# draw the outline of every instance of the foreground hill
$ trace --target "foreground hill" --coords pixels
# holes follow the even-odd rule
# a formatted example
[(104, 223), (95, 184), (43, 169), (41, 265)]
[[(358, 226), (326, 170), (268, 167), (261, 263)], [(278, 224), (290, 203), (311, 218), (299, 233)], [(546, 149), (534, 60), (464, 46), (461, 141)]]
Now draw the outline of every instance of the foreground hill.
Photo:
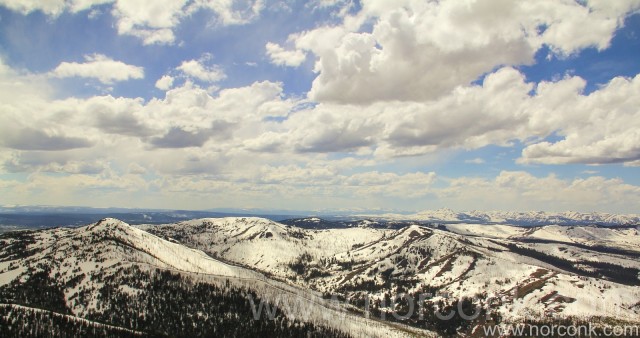
[[(639, 227), (553, 226), (526, 228), (501, 225), (454, 224), (436, 225), (404, 224), (400, 229), (371, 221), (355, 222), (346, 227), (318, 229), (288, 225), (261, 218), (233, 217), (201, 219), (162, 225), (133, 226), (112, 218), (82, 227), (13, 232), (0, 236), (0, 329), (4, 336), (43, 336), (55, 334), (109, 336), (360, 336), (365, 337), (478, 335), (481, 326), (528, 322), (545, 323), (640, 323), (640, 236)], [(446, 319), (440, 314), (454, 314)]]
[[(404, 336), (410, 334), (430, 335), (428, 331), (414, 329), (400, 325), (370, 320), (348, 312), (344, 306), (323, 300), (320, 295), (291, 285), (268, 279), (260, 272), (220, 261), (195, 248), (190, 248), (173, 240), (166, 240), (115, 219), (105, 219), (97, 223), (75, 229), (65, 228), (7, 233), (0, 236), (0, 314), (0, 330), (4, 336), (82, 335), (88, 331), (97, 336), (240, 336), (325, 336), (330, 337), (353, 336)], [(274, 223), (273, 234), (279, 229)]]
[[(226, 218), (222, 219), (204, 219), (158, 226), (142, 226), (149, 232), (203, 251), (214, 257), (262, 272), (273, 278), (330, 295), (338, 295), (357, 307), (365, 308), (368, 300), (371, 312), (388, 320), (396, 320), (392, 311), (416, 309), (403, 323), (437, 330), (442, 334), (470, 332), (483, 323), (517, 323), (526, 320), (556, 321), (639, 322), (640, 314), (640, 237), (637, 227), (604, 228), (591, 226), (521, 228), (503, 225), (451, 224), (444, 226), (411, 225), (398, 230), (376, 227), (361, 227), (322, 229), (305, 229), (256, 218)], [(434, 316), (435, 311), (445, 312), (459, 307), (470, 310), (477, 309), (483, 315), (474, 321), (466, 321), (459, 318), (443, 321)], [(393, 297), (404, 294), (410, 295), (415, 304), (392, 304)]]

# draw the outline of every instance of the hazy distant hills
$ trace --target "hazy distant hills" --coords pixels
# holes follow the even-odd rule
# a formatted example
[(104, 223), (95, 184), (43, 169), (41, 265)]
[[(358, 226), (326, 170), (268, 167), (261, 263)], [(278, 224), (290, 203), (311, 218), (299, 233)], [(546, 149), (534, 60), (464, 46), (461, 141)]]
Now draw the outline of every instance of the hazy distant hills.
[(196, 211), (188, 210), (135, 209), (121, 208), (62, 207), (48, 206), (0, 206), (0, 232), (24, 228), (38, 228), (62, 226), (79, 226), (97, 221), (107, 217), (114, 217), (130, 224), (161, 224), (201, 218), (242, 217), (261, 217), (304, 228), (333, 228), (366, 226), (384, 228), (398, 228), (417, 223), (433, 223), (506, 224), (524, 226), (563, 225), (593, 225), (612, 226), (640, 224), (640, 214), (628, 214), (563, 212), (557, 213), (538, 211), (521, 212), (507, 211), (480, 211), (458, 212), (448, 209), (429, 210), (411, 214), (391, 213), (378, 213), (372, 214), (360, 211), (333, 213), (329, 211), (321, 213), (309, 211), (245, 209), (223, 209)]
[(259, 214), (260, 210), (247, 211), (237, 210), (206, 210), (200, 211), (182, 210), (141, 209), (119, 208), (64, 207), (50, 206), (0, 206), (0, 232), (26, 228), (38, 228), (78, 226), (96, 222), (104, 218), (111, 217), (116, 218), (130, 224), (159, 224), (175, 222), (199, 218), (213, 217), (246, 216), (248, 212), (254, 212), (254, 216), (266, 217), (275, 220), (283, 220), (301, 216), (294, 213), (289, 214), (285, 213), (280, 214), (276, 211)]
[(446, 208), (441, 209), (425, 211), (413, 214), (387, 214), (371, 216), (367, 216), (375, 219), (384, 220), (408, 220), (428, 222), (453, 223), (496, 224), (506, 224), (527, 226), (550, 225), (605, 225), (609, 226), (620, 225), (629, 225), (640, 224), (640, 215), (636, 214), (622, 214), (602, 213), (596, 212), (586, 213), (574, 212), (570, 211), (557, 213), (540, 211), (519, 212), (511, 211), (481, 211), (457, 212)]

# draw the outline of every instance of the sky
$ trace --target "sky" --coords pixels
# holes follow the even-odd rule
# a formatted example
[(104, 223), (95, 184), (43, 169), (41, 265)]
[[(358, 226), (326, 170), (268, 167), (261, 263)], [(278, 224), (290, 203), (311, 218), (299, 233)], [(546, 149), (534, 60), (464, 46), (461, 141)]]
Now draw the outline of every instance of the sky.
[(227, 0), (0, 0), (0, 204), (187, 209), (238, 208), (333, 211), (415, 211), (445, 207), (457, 210), (527, 210), (640, 213), (640, 0), (543, 0), (531, 1), (497, 0), (384, 1), (316, 0), (311, 1)]

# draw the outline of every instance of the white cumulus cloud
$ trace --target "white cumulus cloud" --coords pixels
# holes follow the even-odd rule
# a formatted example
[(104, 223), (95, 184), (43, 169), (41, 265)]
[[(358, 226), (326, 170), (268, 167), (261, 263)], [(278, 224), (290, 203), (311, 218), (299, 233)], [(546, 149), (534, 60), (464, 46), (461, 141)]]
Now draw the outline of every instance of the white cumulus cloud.
[(282, 47), (276, 43), (268, 42), (265, 47), (266, 48), (266, 52), (270, 59), (271, 63), (282, 66), (296, 67), (303, 63), (306, 58), (306, 53), (303, 51), (298, 49), (296, 50), (286, 50)]
[(546, 0), (534, 1), (489, 0), (467, 1), (450, 0), (438, 1), (408, 1), (362, 1), (362, 10), (354, 15), (346, 16), (342, 25), (331, 27), (325, 26), (291, 35), (296, 48), (314, 53), (316, 60), (315, 69), (318, 73), (308, 97), (321, 102), (331, 102), (365, 104), (377, 101), (422, 101), (435, 99), (449, 93), (458, 86), (467, 85), (482, 75), (500, 66), (530, 64), (539, 49), (548, 44), (557, 55), (569, 55), (588, 47), (607, 48), (614, 33), (621, 25), (625, 16), (640, 8), (638, 0), (622, 0), (613, 5), (600, 1), (587, 2)]
[(10, 9), (24, 14), (28, 14), (34, 11), (41, 11), (47, 15), (52, 16), (58, 16), (66, 10), (68, 10), (75, 13), (81, 11), (91, 8), (92, 6), (104, 4), (113, 2), (115, 0), (48, 0), (44, 1), (40, 0), (0, 0), (0, 4)]
[(259, 16), (264, 7), (264, 0), (249, 1), (241, 0), (230, 0), (226, 1), (212, 0), (72, 0), (0, 0), (0, 5), (24, 14), (28, 14), (34, 11), (40, 11), (49, 16), (56, 17), (65, 12), (77, 12), (90, 9), (95, 6), (112, 3), (112, 13), (116, 20), (116, 27), (118, 34), (134, 36), (140, 39), (145, 45), (162, 44), (171, 44), (175, 42), (176, 38), (174, 30), (184, 18), (201, 10), (210, 11), (217, 19), (217, 23), (224, 26), (244, 24), (253, 20)]
[(140, 79), (144, 78), (144, 67), (129, 65), (120, 61), (116, 61), (102, 54), (85, 55), (85, 62), (81, 63), (73, 62), (61, 62), (51, 73), (52, 76), (61, 78), (74, 77), (94, 78), (105, 84), (111, 84), (115, 82), (124, 81), (131, 79)]
[(155, 87), (162, 90), (170, 90), (173, 85), (174, 80), (173, 76), (165, 75), (158, 79), (155, 84)]
[[(640, 107), (640, 75), (630, 79), (621, 77), (615, 78), (604, 86), (588, 95), (580, 95), (575, 93), (584, 87), (584, 82), (576, 84), (575, 88), (566, 95), (559, 94), (561, 99), (546, 103), (552, 106), (548, 113), (539, 115), (540, 119), (531, 121), (539, 126), (545, 124), (549, 130), (555, 127), (561, 139), (557, 141), (545, 141), (531, 144), (524, 149), (518, 162), (525, 163), (564, 164), (573, 163), (599, 164), (616, 163), (632, 163), (640, 160)], [(540, 86), (542, 91), (554, 91), (557, 89)]]
[(218, 65), (208, 66), (204, 65), (203, 63), (207, 58), (199, 60), (190, 60), (182, 62), (180, 66), (177, 67), (177, 71), (178, 70), (189, 76), (201, 81), (210, 83), (217, 82), (226, 78), (224, 71)]

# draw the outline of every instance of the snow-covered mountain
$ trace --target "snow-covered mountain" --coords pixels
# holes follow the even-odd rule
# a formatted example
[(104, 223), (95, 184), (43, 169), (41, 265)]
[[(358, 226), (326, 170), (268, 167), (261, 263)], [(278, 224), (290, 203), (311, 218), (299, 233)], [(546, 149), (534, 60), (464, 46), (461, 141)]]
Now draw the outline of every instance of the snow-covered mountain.
[(376, 219), (389, 220), (410, 220), (427, 222), (458, 223), (499, 224), (507, 224), (527, 226), (552, 225), (604, 225), (608, 226), (623, 225), (631, 225), (640, 224), (640, 215), (636, 214), (628, 214), (624, 215), (618, 214), (592, 212), (590, 213), (583, 213), (570, 211), (557, 213), (538, 211), (521, 212), (509, 211), (482, 211), (456, 212), (447, 208), (424, 211), (414, 214), (389, 214), (373, 216), (368, 216)]
[[(113, 218), (83, 227), (11, 232), (0, 235), (0, 314), (0, 326), (15, 329), (18, 322), (25, 328), (33, 313), (47, 312), (47, 326), (60, 318), (54, 329), (80, 333), (87, 326), (106, 332), (121, 332), (133, 335), (160, 332), (170, 335), (197, 336), (213, 332), (236, 336), (270, 334), (332, 336), (433, 336), (471, 335), (484, 325), (504, 325), (530, 320), (546, 323), (580, 321), (640, 324), (640, 227), (560, 226), (520, 227), (498, 224), (473, 224), (456, 222), (429, 225), (406, 222), (397, 230), (383, 222), (351, 221), (352, 226), (322, 229), (304, 228), (255, 217), (203, 218), (171, 224), (130, 226)], [(258, 300), (275, 307), (277, 320), (256, 321), (248, 317)], [(458, 315), (444, 321), (436, 315), (460, 309), (482, 315), (470, 321)], [(307, 219), (296, 224), (323, 223)], [(342, 300), (336, 303), (325, 298)]]
[[(284, 336), (347, 336), (401, 337), (411, 335), (430, 335), (429, 331), (391, 323), (370, 320), (354, 313), (344, 304), (335, 304), (322, 298), (319, 293), (269, 278), (257, 269), (248, 269), (237, 264), (221, 261), (198, 249), (185, 246), (174, 239), (164, 239), (115, 219), (105, 219), (97, 223), (82, 227), (13, 232), (0, 235), (0, 313), (10, 312), (0, 319), (0, 332), (13, 332), (20, 337), (28, 327), (48, 327), (55, 331), (37, 332), (46, 336), (79, 331), (75, 324), (86, 320), (86, 325), (107, 332), (128, 332), (136, 336), (261, 336), (274, 334)], [(287, 230), (285, 226), (263, 219), (232, 219), (219, 223), (231, 230), (245, 224), (243, 233), (235, 232), (237, 243), (250, 242), (258, 238), (284, 239)], [(220, 232), (217, 238), (222, 242), (232, 233)], [(55, 318), (65, 318), (63, 326), (51, 324)], [(263, 308), (261, 317), (256, 320), (254, 313)], [(196, 222), (204, 228), (210, 225), (205, 222)], [(29, 320), (43, 320), (47, 322), (23, 322)], [(190, 227), (187, 223), (180, 223), (180, 227)], [(31, 313), (39, 313), (38, 317), (34, 319)]]
[(236, 217), (232, 218), (210, 218), (157, 226), (149, 225), (139, 227), (152, 233), (171, 240), (175, 240), (188, 246), (199, 249), (212, 256), (269, 274), (284, 278), (291, 277), (296, 274), (287, 266), (305, 252), (314, 257), (330, 257), (339, 253), (348, 251), (354, 247), (380, 239), (387, 232), (369, 228), (343, 228), (326, 230), (306, 229), (285, 225), (261, 218), (249, 217)]
[[(433, 294), (421, 304), (423, 309), (431, 309), (407, 320), (410, 324), (435, 328), (443, 335), (451, 328), (433, 318), (433, 309), (447, 309), (460, 303), (477, 305), (483, 313), (500, 319), (501, 323), (516, 323), (527, 318), (539, 320), (560, 320), (575, 318), (638, 322), (640, 309), (640, 227), (556, 226), (526, 227), (492, 224), (407, 225), (399, 229), (368, 227), (309, 229), (281, 225), (268, 220), (252, 218), (206, 219), (142, 228), (161, 237), (173, 239), (218, 258), (260, 271), (275, 279), (329, 295), (339, 295), (359, 307), (368, 298), (377, 314), (393, 310), (389, 305), (389, 296), (407, 294), (417, 297), (429, 293)], [(455, 327), (460, 330), (473, 330), (460, 322)]]

